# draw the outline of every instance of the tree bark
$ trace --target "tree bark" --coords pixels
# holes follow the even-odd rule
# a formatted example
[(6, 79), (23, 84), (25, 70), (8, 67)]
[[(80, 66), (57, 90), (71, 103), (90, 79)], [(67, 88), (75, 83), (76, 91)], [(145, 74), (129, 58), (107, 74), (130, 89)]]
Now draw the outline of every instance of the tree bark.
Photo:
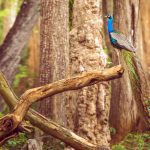
[[(131, 63), (135, 63), (135, 70), (138, 77), (139, 83), (139, 87), (133, 87), (132, 80), (130, 79), (128, 69), (132, 68), (128, 68), (122, 55), (124, 50), (123, 49), (120, 56), (120, 60), (125, 69), (125, 72), (123, 76), (120, 80), (113, 81), (112, 84), (112, 96), (110, 114), (110, 122), (112, 127), (116, 129), (116, 133), (112, 137), (112, 142), (116, 143), (123, 139), (129, 132), (134, 131), (144, 131), (149, 128), (149, 117), (147, 109), (145, 103), (147, 101), (149, 101), (148, 87), (142, 67), (137, 64), (137, 60), (134, 56), (133, 59)], [(140, 46), (138, 36), (141, 36), (138, 34), (139, 8), (139, 1), (137, 0), (115, 0), (114, 3), (114, 11), (115, 29), (119, 31), (125, 33), (123, 34), (128, 35), (128, 37), (133, 43), (136, 47), (137, 48), (137, 52), (135, 53), (138, 53)], [(113, 51), (112, 53), (112, 57), (113, 63), (117, 64), (118, 62), (115, 52)], [(138, 91), (137, 88), (140, 88), (141, 91)]]
[[(8, 13), (4, 18), (3, 16), (3, 20), (1, 24), (2, 24), (1, 34), (0, 39), (0, 43), (3, 41), (6, 35), (12, 26), (16, 18), (17, 12), (17, 8), (18, 0), (12, 1), (14, 2), (10, 1), (6, 0), (7, 1), (2, 1), (1, 4), (0, 4), (2, 8), (0, 9), (3, 11), (8, 9)], [(0, 96), (0, 111), (3, 112), (6, 107), (5, 106), (4, 102)]]
[[(83, 0), (85, 1), (78, 0), (74, 0), (72, 29), (70, 33), (70, 71), (71, 75), (75, 75), (79, 73), (88, 71), (94, 69), (98, 70), (106, 67), (107, 57), (104, 51), (102, 43), (103, 40), (101, 32), (102, 26), (102, 19), (99, 18), (102, 14), (102, 0)], [(101, 83), (103, 84), (92, 85), (94, 86), (84, 88), (75, 92), (70, 92), (70, 97), (66, 104), (67, 108), (67, 125), (78, 134), (96, 144), (96, 143), (102, 145), (109, 146), (108, 142), (110, 139), (108, 120), (109, 108), (109, 83)]]
[(19, 13), (13, 26), (10, 30), (5, 39), (3, 43), (0, 48), (0, 66), (1, 70), (6, 76), (9, 82), (13, 82), (12, 81), (16, 72), (16, 69), (19, 63), (21, 57), (20, 56), (23, 49), (26, 44), (29, 37), (31, 33), (33, 27), (38, 18), (39, 14), (39, 8), (40, 0), (24, 0)]
[[(40, 85), (42, 85), (62, 79), (68, 76), (69, 60), (69, 49), (68, 28), (68, 0), (51, 0), (53, 1), (42, 0), (41, 3), (41, 38), (40, 49), (41, 53), (40, 68)], [(64, 113), (64, 108), (65, 95), (63, 94), (59, 94), (59, 95), (48, 98), (44, 101), (39, 103), (39, 112), (45, 116), (49, 117), (62, 124), (63, 123), (65, 118)]]
[[(105, 81), (117, 78), (121, 76), (123, 72), (123, 68), (121, 66), (117, 66), (112, 68), (104, 70), (100, 72), (96, 71), (88, 72), (90, 73), (85, 73), (79, 76), (71, 78), (72, 79), (61, 80), (57, 82), (37, 88), (32, 89), (27, 91), (23, 95), (15, 108), (12, 113), (9, 114), (0, 119), (0, 143), (2, 143), (12, 137), (16, 136), (19, 130), (17, 128), (21, 127), (21, 129), (25, 129), (22, 123), (21, 122), (30, 106), (34, 101), (40, 100), (46, 97), (54, 95), (54, 94), (69, 90), (73, 90), (81, 88), (85, 86), (91, 85), (96, 83), (100, 81)], [(35, 112), (34, 111), (30, 111), (27, 115), (29, 119), (33, 125), (38, 125), (38, 127), (52, 135), (64, 141), (75, 148), (83, 150), (85, 149), (94, 150), (98, 148), (99, 148), (99, 146), (95, 146), (91, 144), (89, 144), (83, 139), (72, 133), (66, 129), (58, 125), (47, 120), (43, 117), (39, 115)], [(2, 74), (0, 76), (0, 92), (3, 97), (6, 101), (10, 108), (13, 108), (16, 102), (16, 97), (12, 91), (9, 87), (8, 83), (7, 83)]]
[(149, 58), (150, 50), (149, 51), (150, 44), (150, 40), (147, 39), (150, 39), (150, 28), (148, 27), (150, 23), (150, 1), (148, 1), (140, 0), (140, 4), (139, 17), (140, 21), (139, 19), (139, 30), (140, 28), (138, 39), (139, 37), (138, 42), (139, 40), (141, 45), (138, 45), (142, 48), (138, 51), (138, 54), (144, 68), (144, 70), (147, 76), (149, 85), (150, 87), (150, 68), (149, 70), (150, 62)]

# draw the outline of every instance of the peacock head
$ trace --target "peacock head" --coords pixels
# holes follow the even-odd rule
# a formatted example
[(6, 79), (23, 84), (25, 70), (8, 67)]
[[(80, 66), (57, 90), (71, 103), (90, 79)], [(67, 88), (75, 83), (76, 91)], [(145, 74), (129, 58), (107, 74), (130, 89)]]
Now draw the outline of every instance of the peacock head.
[(112, 20), (113, 19), (112, 15), (109, 15), (105, 16), (107, 19)]

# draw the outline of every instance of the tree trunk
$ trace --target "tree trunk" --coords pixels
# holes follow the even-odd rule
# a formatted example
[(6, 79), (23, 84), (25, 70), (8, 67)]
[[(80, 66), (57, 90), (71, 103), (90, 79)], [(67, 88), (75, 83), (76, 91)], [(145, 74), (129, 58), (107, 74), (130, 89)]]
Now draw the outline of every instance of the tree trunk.
[[(124, 60), (122, 56), (120, 56), (121, 62), (125, 68), (125, 72), (123, 76), (120, 80), (113, 81), (112, 84), (112, 96), (110, 114), (110, 118), (111, 126), (116, 129), (116, 133), (117, 134), (113, 135), (113, 139), (112, 142), (117, 142), (123, 139), (127, 134), (128, 133), (132, 131), (143, 131), (148, 128), (147, 120), (146, 116), (148, 116), (147, 111), (144, 104), (146, 99), (148, 100), (148, 88), (143, 71), (139, 66), (135, 66), (136, 70), (136, 74), (138, 75), (139, 85), (141, 89), (140, 93), (137, 89), (133, 87), (132, 81), (129, 77), (128, 69), (129, 69)], [(139, 0), (115, 0), (114, 3), (114, 11), (115, 29), (122, 32), (130, 37), (127, 37), (131, 40), (137, 49), (137, 54), (140, 48), (140, 44), (141, 42), (139, 39), (138, 29), (139, 13)], [(114, 63), (118, 63), (118, 61), (115, 53), (113, 50), (112, 55), (113, 64)]]
[(139, 23), (141, 28), (140, 28), (141, 30), (139, 34), (140, 34), (139, 39), (140, 41), (141, 39), (142, 46), (141, 44), (142, 49), (139, 51), (137, 52), (139, 52), (139, 56), (140, 58), (147, 76), (149, 85), (150, 87), (150, 61), (149, 57), (150, 51), (149, 49), (150, 45), (150, 27), (149, 29), (150, 21), (150, 1), (141, 0), (140, 3), (140, 19)]
[(38, 18), (40, 0), (24, 0), (19, 13), (13, 26), (10, 30), (5, 39), (3, 43), (0, 48), (0, 67), (1, 71), (5, 74), (9, 82), (13, 82), (12, 81), (16, 72), (16, 69), (19, 63), (21, 58), (20, 56), (23, 49), (26, 44), (29, 37), (31, 33), (33, 27)]
[(39, 31), (40, 33), (40, 28), (39, 23), (38, 23), (33, 30), (31, 37), (29, 41), (28, 50), (28, 56), (29, 54), (28, 58), (27, 63), (28, 61), (28, 66), (30, 73), (30, 75), (29, 80), (32, 81), (28, 84), (30, 84), (30, 87), (34, 87), (38, 85), (39, 75), (39, 70), (40, 66), (39, 68), (40, 62), (40, 36)]
[[(42, 0), (41, 5), (41, 17), (42, 15), (41, 24), (41, 43), (40, 47), (41, 51), (40, 70), (40, 84), (42, 85), (59, 80), (60, 79), (66, 78), (68, 76), (69, 54), (69, 50), (68, 29), (68, 0), (51, 0), (53, 1)], [(44, 101), (39, 103), (39, 112), (45, 116), (49, 117), (62, 124), (64, 121), (64, 110), (65, 94), (60, 94), (58, 95), (48, 99)]]
[[(18, 0), (15, 0), (14, 2), (6, 0), (2, 2), (3, 7), (2, 11), (3, 9), (6, 10), (8, 9), (8, 14), (3, 18), (2, 33), (1, 32), (2, 36), (1, 34), (2, 39), (0, 39), (1, 42), (1, 40), (3, 41), (8, 32), (13, 25), (16, 18), (18, 5)], [(6, 110), (3, 110), (6, 108), (4, 102), (0, 96), (0, 110), (1, 112)]]
[[(79, 0), (75, 0), (73, 8), (73, 16), (72, 29), (70, 33), (70, 70), (71, 76), (94, 69), (98, 70), (106, 67), (107, 57), (105, 53), (102, 44), (102, 37), (101, 33), (102, 25), (102, 19), (99, 18), (102, 14), (102, 0), (87, 0), (83, 1)], [(104, 145), (110, 147), (108, 143), (110, 139), (108, 120), (109, 108), (109, 86), (106, 82), (101, 84), (93, 85), (94, 86), (84, 88), (75, 92), (70, 92), (70, 99), (66, 102), (67, 110), (67, 125), (78, 134), (94, 143), (96, 143), (100, 145)]]
[[(40, 85), (44, 85), (67, 77), (68, 76), (69, 60), (69, 40), (68, 25), (69, 19), (68, 4), (68, 0), (51, 0), (53, 1), (42, 0), (41, 3), (41, 20), (40, 35), (41, 39), (40, 44), (40, 77)], [(38, 111), (43, 115), (59, 123), (64, 125), (65, 121), (64, 107), (65, 99), (65, 94), (63, 93), (61, 94), (56, 95), (58, 96), (53, 96), (49, 98), (47, 98), (43, 101), (38, 103)], [(44, 141), (49, 145), (49, 144), (52, 146), (54, 142), (55, 147), (60, 146), (58, 146), (58, 142), (52, 138), (51, 138), (49, 143), (47, 143), (49, 141)]]
[[(8, 14), (3, 18), (2, 29), (3, 27), (1, 35), (2, 39), (1, 37), (0, 42), (3, 41), (3, 40), (10, 29), (12, 27), (15, 20), (17, 14), (17, 10), (18, 6), (17, 7), (18, 3), (18, 0), (12, 1), (4, 0), (6, 1), (1, 2), (3, 6), (2, 11), (3, 9), (3, 11), (8, 9)], [(0, 96), (0, 110), (1, 112), (6, 111), (3, 109), (6, 109), (4, 102)]]

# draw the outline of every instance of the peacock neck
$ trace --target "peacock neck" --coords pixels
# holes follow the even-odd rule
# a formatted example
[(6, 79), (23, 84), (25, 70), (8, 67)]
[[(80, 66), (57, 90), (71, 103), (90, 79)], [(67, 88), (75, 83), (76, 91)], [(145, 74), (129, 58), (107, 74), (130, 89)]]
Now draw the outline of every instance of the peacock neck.
[(108, 31), (109, 33), (114, 31), (113, 24), (113, 18), (109, 19), (108, 20), (108, 24), (107, 22), (108, 27)]

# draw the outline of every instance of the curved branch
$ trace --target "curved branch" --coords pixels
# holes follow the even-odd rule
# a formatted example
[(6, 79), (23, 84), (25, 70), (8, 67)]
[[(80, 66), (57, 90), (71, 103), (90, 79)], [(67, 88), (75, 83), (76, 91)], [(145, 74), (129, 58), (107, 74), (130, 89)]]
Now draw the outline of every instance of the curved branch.
[(83, 73), (83, 74), (69, 79), (65, 79), (57, 81), (53, 83), (49, 84), (36, 88), (31, 89), (26, 91), (21, 97), (20, 101), (19, 102), (15, 108), (14, 112), (12, 113), (16, 115), (16, 116), (19, 115), (19, 119), (22, 120), (28, 109), (33, 103), (38, 101), (47, 97), (49, 97), (62, 92), (71, 90), (75, 90), (88, 86), (95, 84), (102, 81), (106, 81), (118, 78), (119, 77), (122, 75), (123, 71), (122, 67), (120, 65), (115, 67), (114, 67), (100, 71), (93, 71), (85, 73)]
[[(84, 73), (81, 75), (68, 79), (62, 80), (40, 87), (29, 90), (23, 94), (21, 100), (17, 105), (12, 113), (7, 115), (0, 119), (0, 125), (1, 123), (0, 130), (1, 130), (0, 135), (0, 141), (2, 136), (5, 132), (5, 138), (6, 138), (8, 134), (10, 137), (10, 132), (12, 132), (17, 129), (30, 105), (34, 102), (41, 99), (45, 97), (48, 97), (61, 92), (69, 90), (74, 90), (97, 83), (101, 81), (106, 81), (114, 79), (121, 77), (121, 76), (123, 72), (123, 68), (119, 65), (119, 66), (114, 67), (100, 71), (94, 71), (86, 73)], [(78, 136), (69, 130), (68, 130), (61, 126), (47, 119), (36, 112), (30, 110), (27, 114), (26, 118), (31, 121), (31, 123), (41, 129), (45, 132), (57, 138), (58, 138), (71, 146), (77, 149), (82, 150), (86, 149), (87, 150), (96, 150), (97, 146), (88, 142), (88, 141)], [(4, 79), (0, 76), (0, 81), (4, 80), (2, 81), (4, 82), (0, 82), (0, 92), (5, 99), (11, 108), (12, 107), (14, 106), (16, 102), (16, 98), (12, 92), (8, 90), (8, 85)], [(4, 91), (4, 87), (6, 88)], [(4, 121), (5, 119), (5, 123), (4, 125)], [(12, 121), (11, 123), (9, 122)]]

